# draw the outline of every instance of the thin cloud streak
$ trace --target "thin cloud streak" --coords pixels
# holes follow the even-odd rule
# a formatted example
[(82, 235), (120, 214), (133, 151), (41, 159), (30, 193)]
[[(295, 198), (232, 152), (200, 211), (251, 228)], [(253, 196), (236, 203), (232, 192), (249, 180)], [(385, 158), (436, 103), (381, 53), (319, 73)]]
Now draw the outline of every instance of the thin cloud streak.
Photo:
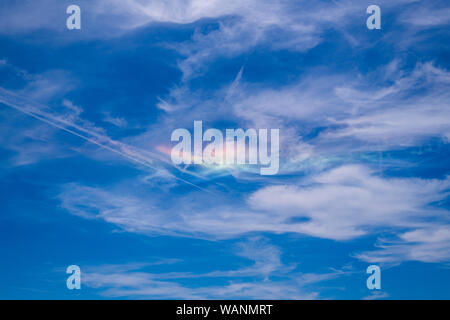
[[(84, 128), (63, 119), (58, 118), (37, 109), (38, 104), (35, 102), (29, 101), (3, 88), (0, 88), (0, 102), (4, 104), (36, 119), (44, 122), (52, 126), (69, 133), (91, 143), (121, 156), (131, 161), (156, 171), (161, 169), (151, 164), (156, 160), (152, 159), (130, 150), (131, 147), (120, 142), (113, 140), (106, 136)], [(173, 179), (180, 181), (203, 191), (210, 193), (212, 192), (184, 179), (172, 175)], [(66, 127), (67, 126), (92, 136), (91, 138)], [(101, 140), (101, 141), (95, 140), (94, 138)], [(26, 104), (28, 106), (20, 106)]]

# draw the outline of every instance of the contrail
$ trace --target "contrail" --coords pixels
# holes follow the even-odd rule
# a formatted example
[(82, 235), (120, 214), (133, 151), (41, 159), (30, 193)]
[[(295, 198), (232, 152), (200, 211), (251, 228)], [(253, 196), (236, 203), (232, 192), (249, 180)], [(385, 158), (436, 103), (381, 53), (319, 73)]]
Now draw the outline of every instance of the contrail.
[[(154, 170), (159, 170), (158, 168), (152, 165), (152, 161), (146, 157), (140, 155), (134, 151), (132, 147), (123, 143), (113, 140), (108, 137), (82, 127), (64, 119), (57, 117), (33, 107), (32, 105), (39, 106), (43, 109), (48, 107), (29, 100), (5, 89), (0, 87), (0, 102), (20, 112), (25, 114), (82, 139), (114, 153), (134, 162)], [(206, 192), (211, 193), (212, 192), (186, 180), (175, 176), (173, 178)], [(77, 130), (90, 136), (85, 135), (75, 131)], [(186, 171), (175, 167), (184, 173)], [(100, 141), (94, 139), (88, 136), (95, 137)], [(72, 128), (73, 129), (67, 128), (67, 126)]]

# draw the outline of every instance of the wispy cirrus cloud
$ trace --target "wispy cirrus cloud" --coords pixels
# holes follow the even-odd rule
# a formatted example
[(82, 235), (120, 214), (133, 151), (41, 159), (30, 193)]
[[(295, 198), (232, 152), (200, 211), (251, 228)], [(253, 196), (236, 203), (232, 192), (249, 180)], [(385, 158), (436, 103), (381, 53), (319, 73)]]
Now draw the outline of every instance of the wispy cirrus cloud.
[[(348, 247), (338, 254), (345, 258), (380, 264), (397, 264), (404, 261), (444, 263), (450, 260), (447, 199), (449, 187), (446, 163), (432, 173), (418, 174), (428, 160), (409, 157), (402, 150), (408, 147), (420, 147), (432, 138), (446, 145), (449, 137), (448, 90), (450, 79), (446, 58), (446, 9), (432, 1), (381, 1), (383, 30), (371, 32), (365, 28), (367, 3), (359, 1), (210, 1), (202, 0), (140, 1), (78, 1), (82, 9), (82, 30), (69, 33), (65, 28), (65, 1), (46, 0), (38, 2), (9, 1), (6, 10), (0, 10), (0, 34), (11, 56), (1, 57), (0, 66), (8, 83), (0, 88), (2, 148), (17, 155), (10, 161), (15, 165), (35, 164), (44, 159), (60, 159), (79, 154), (106, 166), (112, 162), (141, 169), (114, 183), (105, 182), (105, 177), (93, 175), (89, 184), (78, 180), (75, 168), (70, 182), (51, 187), (63, 210), (84, 219), (103, 221), (118, 229), (143, 236), (165, 236), (214, 240), (221, 243), (263, 234), (276, 238), (299, 238), (302, 244), (314, 241)], [(299, 273), (296, 263), (285, 264), (280, 257), (297, 249), (252, 241), (234, 247), (236, 256), (253, 262), (242, 267), (197, 271), (156, 272), (151, 264), (106, 265), (86, 269), (88, 284), (107, 297), (168, 298), (323, 298), (319, 291), (304, 286), (344, 275), (340, 270), (322, 274)], [(252, 170), (220, 168), (174, 167), (170, 161), (170, 133), (177, 128), (191, 128), (193, 120), (202, 120), (206, 127), (281, 128), (281, 168), (278, 177), (258, 177)], [(43, 59), (37, 75), (12, 65), (13, 53), (41, 47), (43, 42), (53, 43), (51, 59)], [(395, 159), (375, 169), (371, 166), (373, 153), (396, 152)], [(57, 130), (79, 137), (81, 143), (67, 142)], [(187, 278), (216, 283), (203, 286), (189, 284)], [(329, 247), (321, 251), (315, 246), (313, 250), (329, 255)], [(384, 292), (368, 298), (384, 298)], [(37, 61), (30, 59), (21, 65), (29, 65)], [(118, 100), (113, 93), (123, 91)], [(136, 131), (136, 118), (142, 118)], [(158, 69), (165, 62), (170, 68)], [(392, 175), (403, 169), (401, 177)], [(127, 162), (115, 162), (121, 156)], [(372, 239), (379, 238), (374, 249)], [(138, 84), (130, 90), (128, 83)], [(438, 157), (445, 160), (444, 151)]]
[[(281, 250), (260, 238), (254, 238), (238, 244), (236, 254), (247, 259), (254, 261), (253, 266), (232, 270), (211, 271), (207, 273), (184, 272), (178, 273), (156, 273), (144, 270), (149, 264), (139, 264), (96, 266), (87, 266), (83, 278), (87, 286), (100, 290), (100, 294), (107, 297), (131, 297), (145, 299), (160, 299), (169, 298), (192, 299), (255, 299), (312, 299), (319, 298), (319, 294), (310, 287), (315, 284), (347, 275), (348, 271), (331, 270), (327, 273), (315, 274), (289, 273), (294, 268), (284, 265), (281, 261)], [(182, 280), (190, 278), (201, 279), (221, 279), (223, 285), (197, 286), (190, 286), (183, 284)]]
[(309, 220), (297, 226), (299, 232), (304, 232), (314, 236), (342, 240), (349, 239), (373, 232), (380, 227), (408, 227), (413, 228), (422, 224), (428, 224), (424, 221), (432, 216), (441, 218), (446, 221), (446, 211), (426, 207), (431, 203), (447, 197), (450, 180), (398, 179), (385, 179), (377, 176), (367, 168), (348, 165), (314, 176), (309, 185), (287, 185), (266, 187), (253, 194), (250, 198), (250, 202), (255, 209), (261, 209), (273, 212), (278, 212), (286, 218), (303, 217)]
[[(67, 185), (59, 196), (63, 208), (74, 214), (91, 218), (104, 220), (130, 232), (152, 235), (159, 234), (168, 234), (191, 237), (220, 239), (240, 237), (253, 232), (306, 234), (315, 237), (342, 241), (389, 230), (394, 234), (406, 229), (419, 232), (426, 229), (434, 230), (437, 223), (447, 225), (447, 210), (431, 207), (432, 203), (445, 199), (448, 195), (449, 179), (387, 178), (380, 177), (373, 171), (365, 167), (349, 165), (333, 169), (299, 181), (298, 184), (288, 184), (264, 187), (248, 195), (247, 199), (238, 200), (229, 198), (223, 202), (235, 203), (234, 207), (224, 203), (208, 210), (208, 201), (200, 194), (192, 194), (181, 198), (166, 210), (161, 210), (158, 205), (158, 201), (164, 201), (164, 196), (150, 201), (139, 197), (135, 186), (132, 194), (118, 185), (116, 190), (105, 191), (101, 189), (77, 185)], [(441, 251), (449, 249), (444, 240), (439, 242), (434, 248)], [(403, 251), (416, 250), (416, 246), (402, 246)], [(425, 257), (418, 260), (426, 261)]]
[[(450, 84), (450, 71), (439, 68), (429, 62), (424, 64), (419, 64), (408, 74), (398, 73), (397, 77), (391, 78), (393, 85), (375, 90), (366, 90), (362, 91), (355, 89), (342, 87), (336, 89), (339, 96), (354, 106), (354, 113), (336, 122), (344, 126), (334, 131), (330, 130), (323, 135), (324, 140), (333, 140), (350, 137), (360, 141), (383, 143), (384, 148), (391, 148), (421, 144), (424, 139), (435, 137), (448, 140), (450, 130), (449, 117), (447, 103), (449, 96), (447, 88)], [(423, 92), (417, 94), (418, 89)]]
[(390, 239), (382, 238), (376, 245), (376, 250), (356, 254), (356, 257), (362, 260), (371, 262), (384, 264), (395, 263), (399, 263), (403, 261), (418, 261), (431, 263), (448, 262), (450, 259), (450, 248), (449, 244), (450, 238), (450, 228), (448, 224), (434, 224), (399, 234), (395, 237)]
[[(69, 100), (63, 100), (62, 105), (66, 109), (65, 112), (56, 112), (47, 106), (36, 102), (20, 95), (14, 92), (0, 87), (0, 102), (16, 110), (49, 126), (63, 131), (110, 152), (112, 154), (116, 154), (129, 161), (153, 172), (168, 171), (164, 167), (166, 165), (181, 172), (185, 172), (189, 175), (194, 176), (196, 175), (176, 166), (155, 153), (137, 148), (133, 146), (110, 138), (105, 132), (103, 128), (95, 126), (94, 124), (80, 117), (82, 109), (76, 106)], [(158, 176), (179, 181), (191, 186), (209, 192), (196, 184), (172, 174), (163, 174), (159, 173)], [(23, 148), (13, 145), (12, 148), (16, 148), (20, 152)], [(40, 151), (45, 153), (46, 149)], [(25, 162), (30, 164), (30, 161)]]

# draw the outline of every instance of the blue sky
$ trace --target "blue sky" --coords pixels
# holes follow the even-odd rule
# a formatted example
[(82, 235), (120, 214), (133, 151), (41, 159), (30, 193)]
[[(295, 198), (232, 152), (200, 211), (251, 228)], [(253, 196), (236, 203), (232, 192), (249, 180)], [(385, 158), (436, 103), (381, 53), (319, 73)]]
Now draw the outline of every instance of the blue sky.
[[(153, 0), (3, 1), (0, 5), (0, 194), (2, 206), (0, 218), (0, 298), (7, 299), (436, 299), (450, 299), (449, 147), (450, 129), (450, 8), (447, 1), (390, 0), (365, 1)], [(262, 176), (252, 166), (210, 167), (173, 165), (167, 152), (174, 145), (169, 136), (177, 127), (192, 130), (194, 120), (202, 120), (204, 128), (280, 128), (280, 170), (276, 176)], [(382, 290), (371, 291), (366, 288), (366, 268), (373, 263), (382, 269)], [(82, 290), (67, 290), (65, 267), (78, 264), (82, 272)], [(82, 30), (66, 29), (66, 9), (72, 3), (81, 7)], [(366, 8), (371, 4), (381, 6), (382, 30), (368, 30)]]

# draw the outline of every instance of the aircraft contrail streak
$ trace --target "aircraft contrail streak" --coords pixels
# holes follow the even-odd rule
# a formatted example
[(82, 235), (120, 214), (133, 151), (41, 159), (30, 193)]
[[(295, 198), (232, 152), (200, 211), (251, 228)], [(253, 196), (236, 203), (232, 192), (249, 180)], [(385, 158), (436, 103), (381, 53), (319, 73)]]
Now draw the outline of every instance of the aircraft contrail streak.
[[(50, 125), (80, 138), (132, 161), (154, 170), (158, 170), (158, 168), (152, 165), (152, 162), (145, 157), (138, 154), (132, 150), (132, 147), (120, 142), (112, 140), (108, 137), (82, 127), (66, 120), (54, 116), (31, 106), (30, 104), (39, 105), (37, 102), (30, 101), (11, 92), (0, 87), (0, 102), (18, 111)], [(179, 177), (173, 176), (173, 178), (180, 181), (206, 192), (210, 193), (212, 192), (197, 185)], [(67, 126), (99, 139), (101, 142), (95, 140), (67, 127)], [(113, 145), (108, 147), (107, 143)], [(178, 168), (176, 168), (183, 172), (185, 171)], [(28, 106), (24, 105), (29, 104)]]

